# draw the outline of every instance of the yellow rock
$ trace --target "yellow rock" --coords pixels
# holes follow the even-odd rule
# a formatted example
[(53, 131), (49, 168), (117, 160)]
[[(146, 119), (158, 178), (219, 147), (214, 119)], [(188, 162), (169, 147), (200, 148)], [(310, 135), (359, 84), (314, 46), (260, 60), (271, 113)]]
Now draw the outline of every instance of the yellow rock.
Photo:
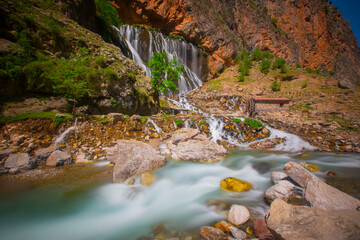
[(113, 163), (109, 163), (108, 166), (114, 166), (114, 164)]
[(224, 190), (230, 191), (237, 192), (249, 191), (253, 186), (253, 185), (245, 181), (241, 180), (231, 177), (225, 179), (220, 182), (220, 187)]
[(305, 162), (299, 162), (300, 165), (306, 169), (311, 172), (319, 172), (320, 170), (321, 169), (317, 166), (311, 163)]
[(215, 228), (221, 229), (222, 231), (226, 232), (230, 232), (229, 227), (233, 226), (233, 225), (225, 221), (220, 221), (222, 222), (219, 222), (215, 224)]
[(155, 239), (162, 240), (166, 240), (167, 238), (167, 236), (163, 233), (159, 233), (161, 234), (157, 234), (155, 237)]
[(302, 155), (299, 156), (301, 157), (308, 157), (310, 155), (306, 154), (302, 154)]
[(141, 174), (140, 179), (141, 184), (146, 186), (150, 186), (155, 180), (155, 175), (153, 175), (153, 174), (149, 172), (144, 172), (146, 173)]

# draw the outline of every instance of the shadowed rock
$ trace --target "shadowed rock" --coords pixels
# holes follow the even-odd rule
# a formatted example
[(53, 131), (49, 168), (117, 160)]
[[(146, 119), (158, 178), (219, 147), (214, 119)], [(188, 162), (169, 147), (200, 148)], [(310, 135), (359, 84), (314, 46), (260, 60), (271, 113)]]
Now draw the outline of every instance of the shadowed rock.
[(49, 166), (55, 167), (60, 166), (67, 165), (72, 163), (72, 159), (71, 155), (66, 152), (60, 151), (61, 150), (57, 150), (53, 152), (52, 152), (48, 158), (46, 160), (46, 165)]
[(32, 161), (27, 153), (22, 153), (20, 154), (10, 154), (6, 160), (5, 163), (4, 167), (9, 170), (10, 173), (15, 173), (22, 170), (28, 170), (34, 168), (35, 166), (34, 162)]
[(360, 200), (357, 199), (321, 181), (310, 181), (307, 185), (305, 192), (305, 196), (306, 200), (310, 203), (312, 207), (328, 210), (353, 209), (357, 209), (360, 205)]
[(319, 178), (309, 171), (300, 165), (294, 162), (287, 162), (289, 163), (285, 164), (284, 169), (285, 173), (294, 181), (302, 187), (305, 187), (309, 181), (321, 181)]
[(360, 212), (355, 210), (333, 210), (329, 211), (303, 206), (294, 206), (286, 203), (280, 199), (276, 199), (271, 205), (269, 212), (267, 213), (266, 220), (267, 226), (278, 239), (293, 240), (303, 239), (312, 240), (324, 239), (328, 240), (351, 239), (357, 239), (360, 235)]

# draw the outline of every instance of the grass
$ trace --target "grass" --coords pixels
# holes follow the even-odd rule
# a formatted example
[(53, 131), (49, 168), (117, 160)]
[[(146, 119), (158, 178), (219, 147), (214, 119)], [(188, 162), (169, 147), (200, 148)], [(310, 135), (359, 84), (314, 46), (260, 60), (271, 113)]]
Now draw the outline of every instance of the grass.
[(242, 122), (241, 119), (237, 118), (233, 118), (233, 120), (235, 123), (239, 123)]
[(30, 118), (48, 118), (53, 119), (54, 125), (56, 126), (73, 118), (73, 115), (66, 113), (61, 113), (66, 116), (64, 117), (66, 118), (56, 118), (56, 114), (58, 114), (59, 113), (49, 112), (42, 112), (38, 113), (34, 112), (28, 112), (26, 113), (14, 116), (8, 117), (4, 117), (0, 118), (0, 123), (5, 123), (15, 121), (22, 120)]
[(249, 126), (255, 129), (261, 128), (265, 127), (264, 126), (260, 121), (253, 119), (246, 118), (244, 121), (244, 125), (247, 126)]
[(210, 90), (214, 90), (219, 91), (217, 90), (222, 90), (222, 88), (221, 81), (224, 79), (216, 79), (209, 82), (209, 88)]

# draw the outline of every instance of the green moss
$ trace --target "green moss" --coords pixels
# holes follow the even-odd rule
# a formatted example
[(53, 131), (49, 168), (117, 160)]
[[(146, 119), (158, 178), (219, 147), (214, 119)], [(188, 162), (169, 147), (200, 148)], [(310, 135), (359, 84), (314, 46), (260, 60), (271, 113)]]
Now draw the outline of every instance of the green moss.
[(255, 129), (261, 128), (265, 127), (264, 126), (260, 121), (253, 119), (246, 118), (244, 121), (244, 125), (249, 126)]
[(242, 120), (238, 118), (233, 118), (233, 120), (235, 123), (239, 123), (243, 121)]
[(180, 119), (175, 119), (175, 122), (178, 127), (182, 127), (183, 123), (184, 122)]
[(53, 119), (54, 123), (55, 127), (56, 126), (61, 123), (65, 122), (68, 120), (73, 118), (73, 115), (66, 113), (61, 113), (66, 116), (64, 117), (66, 118), (56, 118), (56, 114), (58, 113), (50, 112), (42, 112), (38, 113), (34, 112), (28, 112), (26, 113), (10, 117), (1, 117), (0, 119), (0, 123), (4, 123), (14, 121), (26, 119), (31, 118), (49, 118)]

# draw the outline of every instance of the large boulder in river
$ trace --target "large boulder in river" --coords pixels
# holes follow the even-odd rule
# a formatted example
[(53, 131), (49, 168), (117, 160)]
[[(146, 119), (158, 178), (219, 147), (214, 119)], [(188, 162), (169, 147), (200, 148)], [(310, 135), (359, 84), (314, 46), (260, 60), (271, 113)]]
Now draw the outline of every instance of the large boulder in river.
[(319, 178), (309, 171), (300, 165), (294, 162), (287, 162), (289, 163), (285, 164), (284, 169), (285, 173), (294, 181), (302, 187), (306, 187), (307, 183), (310, 181), (321, 181)]
[(321, 181), (310, 181), (307, 185), (305, 192), (305, 198), (310, 204), (313, 207), (326, 210), (331, 210), (352, 209), (354, 210), (360, 207), (360, 200), (357, 199), (329, 185)]
[(160, 155), (151, 145), (139, 141), (133, 140), (121, 140), (112, 148), (106, 150), (107, 154), (107, 159), (115, 164), (113, 174), (113, 182), (122, 182), (136, 175), (164, 166), (166, 162), (165, 156)]
[(204, 134), (200, 134), (199, 130), (190, 128), (183, 128), (176, 131), (173, 135), (168, 143), (168, 147), (171, 152), (172, 159), (177, 160), (185, 161), (208, 162), (217, 162), (221, 160), (227, 154), (227, 150), (222, 146), (216, 143), (209, 140)]
[(21, 153), (19, 154), (10, 154), (6, 160), (5, 163), (4, 167), (9, 170), (10, 173), (15, 173), (22, 170), (28, 170), (34, 168), (35, 166), (34, 162), (32, 161), (27, 153)]
[(303, 206), (294, 206), (285, 202), (280, 199), (276, 199), (271, 205), (270, 209), (267, 214), (266, 219), (267, 226), (270, 230), (278, 239), (293, 240), (303, 239), (312, 240), (324, 239), (328, 240), (351, 239), (358, 239), (360, 235), (360, 212), (355, 210), (333, 210), (329, 211)]
[(254, 186), (250, 183), (246, 182), (246, 181), (231, 177), (227, 177), (229, 178), (223, 179), (220, 183), (220, 185), (221, 189), (229, 191), (238, 192), (250, 191), (249, 190)]

